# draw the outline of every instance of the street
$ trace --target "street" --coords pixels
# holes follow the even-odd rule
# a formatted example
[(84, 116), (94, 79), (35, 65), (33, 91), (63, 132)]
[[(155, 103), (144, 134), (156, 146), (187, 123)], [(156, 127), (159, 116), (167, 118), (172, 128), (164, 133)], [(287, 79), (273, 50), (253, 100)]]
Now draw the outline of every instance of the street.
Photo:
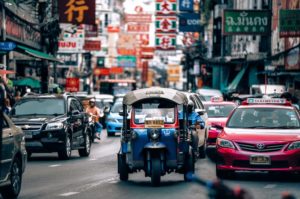
[[(55, 153), (51, 154), (33, 154), (32, 160), (29, 160), (23, 179), (22, 189), (19, 199), (37, 199), (41, 198), (45, 199), (64, 198), (80, 199), (87, 198), (109, 198), (113, 199), (126, 198), (162, 198), (166, 199), (185, 198), (193, 198), (202, 199), (206, 198), (206, 190), (202, 187), (196, 184), (190, 183), (184, 183), (182, 175), (172, 173), (163, 177), (161, 186), (157, 188), (151, 186), (150, 178), (145, 178), (143, 172), (130, 175), (129, 182), (120, 182), (118, 178), (116, 156), (119, 146), (119, 141), (120, 137), (107, 137), (106, 132), (102, 132), (102, 141), (97, 141), (93, 144), (91, 156), (87, 158), (80, 158), (76, 151), (73, 151), (71, 160), (65, 161), (60, 161)], [(239, 173), (233, 180), (224, 181), (231, 186), (240, 186), (246, 188), (258, 199), (280, 198), (280, 193), (287, 191), (294, 193), (298, 198), (300, 195), (299, 185), (300, 181), (290, 176), (284, 175), (250, 174), (243, 174)], [(207, 159), (203, 160), (198, 160), (196, 167), (196, 173), (205, 179), (211, 180), (215, 179), (215, 173), (214, 164)]]

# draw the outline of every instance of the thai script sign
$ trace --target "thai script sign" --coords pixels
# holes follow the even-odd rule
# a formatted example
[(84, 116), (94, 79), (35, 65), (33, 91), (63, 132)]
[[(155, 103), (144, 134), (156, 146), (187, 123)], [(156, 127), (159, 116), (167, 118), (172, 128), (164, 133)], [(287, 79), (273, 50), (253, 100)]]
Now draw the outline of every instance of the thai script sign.
[(280, 37), (300, 37), (300, 11), (299, 9), (297, 10), (280, 10), (279, 15), (280, 25)]
[(255, 10), (224, 10), (223, 23), (223, 34), (226, 35), (240, 35), (244, 34), (249, 35), (247, 34), (253, 35), (257, 34), (262, 35), (270, 34), (271, 20), (271, 14), (269, 11)]
[(151, 23), (152, 21), (152, 15), (150, 14), (126, 14), (125, 17), (125, 22), (128, 22), (126, 23), (130, 22), (145, 23)]
[(57, 58), (63, 62), (63, 65), (57, 65), (61, 68), (76, 67), (78, 66), (78, 54), (74, 53), (58, 53), (57, 56)]
[(59, 9), (60, 21), (61, 23), (82, 24), (95, 24), (95, 0), (60, 0), (59, 3)]

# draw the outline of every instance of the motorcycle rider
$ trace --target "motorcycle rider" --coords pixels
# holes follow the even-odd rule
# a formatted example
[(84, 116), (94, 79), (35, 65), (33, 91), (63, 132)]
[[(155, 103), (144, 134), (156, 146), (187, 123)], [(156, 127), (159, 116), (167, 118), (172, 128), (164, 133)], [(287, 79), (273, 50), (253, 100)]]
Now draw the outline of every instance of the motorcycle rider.
[(95, 125), (95, 136), (98, 140), (102, 139), (100, 138), (101, 132), (103, 127), (99, 121), (99, 118), (103, 116), (102, 115), (100, 109), (96, 106), (95, 99), (93, 98), (89, 100), (89, 107), (87, 107), (86, 112), (90, 115), (91, 115), (92, 118)]

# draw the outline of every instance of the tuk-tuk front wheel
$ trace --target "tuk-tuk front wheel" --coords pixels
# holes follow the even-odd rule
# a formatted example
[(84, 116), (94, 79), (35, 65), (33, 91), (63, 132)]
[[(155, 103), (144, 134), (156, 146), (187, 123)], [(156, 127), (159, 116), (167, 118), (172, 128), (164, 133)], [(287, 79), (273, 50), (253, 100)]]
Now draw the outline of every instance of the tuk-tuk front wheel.
[(151, 182), (152, 186), (159, 186), (161, 178), (161, 161), (159, 157), (154, 157), (151, 161)]
[(125, 156), (122, 154), (118, 154), (118, 167), (119, 177), (121, 181), (127, 181), (128, 179), (128, 168), (126, 162), (126, 156)]

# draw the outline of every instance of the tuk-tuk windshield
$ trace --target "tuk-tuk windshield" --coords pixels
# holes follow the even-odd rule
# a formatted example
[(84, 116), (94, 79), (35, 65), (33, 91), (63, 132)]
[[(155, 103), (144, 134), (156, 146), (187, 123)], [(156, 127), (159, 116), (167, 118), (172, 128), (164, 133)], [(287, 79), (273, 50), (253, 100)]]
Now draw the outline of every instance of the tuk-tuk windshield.
[(141, 124), (145, 123), (145, 120), (163, 120), (165, 124), (166, 123), (167, 123), (171, 124), (175, 122), (175, 107), (176, 107), (175, 103), (170, 102), (165, 100), (147, 100), (134, 105), (134, 115), (135, 123), (137, 124)]

